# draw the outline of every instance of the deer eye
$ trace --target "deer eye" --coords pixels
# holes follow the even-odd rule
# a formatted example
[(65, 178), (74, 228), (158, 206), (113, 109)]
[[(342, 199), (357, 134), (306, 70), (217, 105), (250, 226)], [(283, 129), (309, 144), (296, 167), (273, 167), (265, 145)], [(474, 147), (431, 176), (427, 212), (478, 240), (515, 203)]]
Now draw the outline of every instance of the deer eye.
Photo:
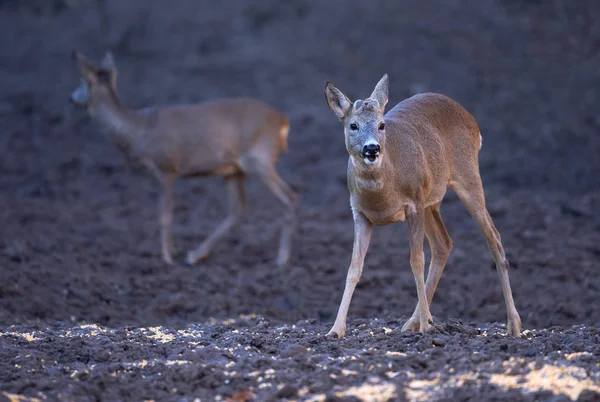
[(385, 128), (385, 123), (380, 123), (379, 128), (380, 131), (383, 131)]
[(356, 123), (352, 123), (350, 124), (350, 128), (353, 132), (354, 131), (358, 130), (358, 125)]
[(111, 73), (107, 71), (103, 70), (101, 70), (96, 73), (97, 78), (101, 81), (109, 81), (111, 77)]

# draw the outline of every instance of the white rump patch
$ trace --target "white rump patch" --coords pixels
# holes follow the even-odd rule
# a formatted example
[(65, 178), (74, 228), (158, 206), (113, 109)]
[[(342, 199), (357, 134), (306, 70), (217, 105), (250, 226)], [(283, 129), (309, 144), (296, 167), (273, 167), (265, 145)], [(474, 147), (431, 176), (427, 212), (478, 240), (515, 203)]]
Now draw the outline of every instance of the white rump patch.
[(280, 135), (282, 139), (287, 140), (289, 133), (289, 125), (285, 125), (280, 128)]
[(282, 150), (287, 151), (288, 147), (288, 141), (289, 129), (290, 127), (288, 123), (280, 128), (280, 145)]

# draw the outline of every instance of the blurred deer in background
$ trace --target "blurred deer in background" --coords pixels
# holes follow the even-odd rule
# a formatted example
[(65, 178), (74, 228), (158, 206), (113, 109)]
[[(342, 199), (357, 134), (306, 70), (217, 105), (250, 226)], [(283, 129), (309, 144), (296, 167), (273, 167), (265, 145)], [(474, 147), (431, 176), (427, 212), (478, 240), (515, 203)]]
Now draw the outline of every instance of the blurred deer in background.
[[(508, 334), (520, 336), (521, 321), (513, 300), (508, 271), (509, 267), (499, 234), (486, 208), (483, 188), (478, 165), (478, 154), (482, 143), (478, 126), (472, 115), (456, 102), (443, 95), (431, 93), (419, 94), (401, 102), (384, 115), (385, 107), (388, 101), (388, 77), (386, 73), (379, 82), (369, 98), (352, 103), (340, 90), (330, 83), (326, 83), (325, 94), (328, 105), (344, 126), (346, 147), (349, 154), (347, 178), (355, 231), (352, 257), (343, 296), (335, 322), (328, 335), (343, 337), (346, 329), (346, 319), (353, 292), (361, 276), (365, 257), (369, 244), (373, 225), (384, 225), (407, 220), (410, 234), (410, 263), (417, 287), (418, 303), (412, 316), (401, 329), (425, 332), (433, 323), (429, 307), (452, 246), (452, 241), (444, 226), (440, 213), (440, 205), (448, 186), (455, 192), (483, 233), (493, 256), (499, 276), (508, 315)], [(425, 234), (429, 241), (432, 256), (426, 283), (424, 276), (424, 258), (423, 247)]]
[(86, 108), (92, 117), (99, 121), (106, 130), (110, 141), (121, 151), (134, 169), (149, 172), (158, 180), (161, 186), (159, 215), (162, 257), (166, 263), (172, 264), (172, 246), (173, 194), (175, 182), (178, 177), (190, 177), (219, 175), (224, 177), (230, 194), (230, 207), (228, 216), (202, 244), (187, 253), (186, 263), (193, 264), (208, 257), (215, 246), (237, 223), (246, 210), (244, 183), (246, 176), (257, 177), (286, 208), (276, 263), (283, 266), (290, 259), (291, 239), (295, 214), (296, 195), (277, 173), (275, 165), (280, 152), (287, 149), (289, 122), (285, 115), (258, 100), (247, 98), (224, 99), (192, 105), (150, 107), (139, 110), (129, 109), (120, 102), (116, 84), (117, 70), (111, 53), (107, 53), (101, 65), (96, 66), (75, 50), (72, 57), (82, 77), (81, 84), (71, 95), (70, 100), (76, 106)]

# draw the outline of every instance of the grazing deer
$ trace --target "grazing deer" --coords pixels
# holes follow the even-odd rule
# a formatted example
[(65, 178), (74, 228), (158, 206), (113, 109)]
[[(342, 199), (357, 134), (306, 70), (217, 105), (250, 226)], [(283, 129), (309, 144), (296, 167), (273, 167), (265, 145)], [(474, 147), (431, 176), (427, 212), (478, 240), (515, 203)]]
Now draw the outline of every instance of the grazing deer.
[[(360, 278), (372, 231), (373, 225), (384, 225), (407, 220), (410, 234), (410, 263), (417, 287), (418, 301), (415, 311), (402, 329), (425, 332), (433, 323), (429, 307), (452, 246), (452, 242), (444, 226), (440, 213), (440, 205), (448, 186), (455, 192), (485, 236), (499, 275), (508, 315), (508, 334), (520, 336), (521, 321), (513, 300), (508, 273), (509, 264), (505, 256), (500, 236), (486, 208), (483, 188), (478, 166), (478, 153), (481, 147), (481, 136), (475, 119), (462, 106), (445, 96), (432, 93), (418, 94), (398, 104), (384, 115), (385, 107), (388, 101), (388, 74), (379, 81), (369, 99), (352, 101), (330, 82), (326, 83), (325, 94), (328, 105), (344, 126), (346, 148), (349, 154), (347, 178), (354, 221), (354, 240), (352, 257), (346, 280), (345, 289), (334, 325), (327, 335), (344, 337), (347, 313), (355, 287)], [(423, 243), (425, 234), (429, 241), (432, 257), (425, 284)]]
[(246, 98), (224, 99), (192, 105), (153, 107), (137, 110), (129, 109), (120, 102), (116, 84), (117, 72), (114, 60), (110, 52), (106, 54), (101, 66), (94, 65), (80, 53), (74, 50), (72, 57), (82, 77), (81, 84), (71, 95), (70, 100), (76, 106), (83, 107), (104, 126), (112, 143), (121, 150), (134, 169), (148, 172), (160, 182), (161, 186), (159, 214), (162, 257), (166, 263), (172, 264), (172, 244), (173, 192), (176, 178), (219, 175), (224, 177), (230, 194), (230, 207), (228, 216), (202, 244), (187, 253), (186, 263), (193, 264), (208, 257), (215, 246), (238, 222), (246, 209), (244, 182), (246, 176), (257, 177), (286, 208), (285, 220), (280, 239), (277, 263), (283, 266), (290, 258), (291, 238), (295, 212), (296, 195), (276, 172), (275, 165), (280, 152), (287, 149), (289, 122), (285, 115), (258, 100)]

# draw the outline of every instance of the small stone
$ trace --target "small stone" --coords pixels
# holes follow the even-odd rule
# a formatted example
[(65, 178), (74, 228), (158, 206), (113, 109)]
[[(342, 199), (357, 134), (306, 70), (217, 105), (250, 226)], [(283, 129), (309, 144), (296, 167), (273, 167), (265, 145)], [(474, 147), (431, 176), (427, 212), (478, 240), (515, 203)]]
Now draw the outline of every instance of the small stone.
[(287, 347), (281, 352), (281, 356), (285, 358), (295, 358), (300, 357), (306, 354), (307, 353), (307, 349), (301, 345), (297, 344), (294, 344)]
[(26, 245), (22, 242), (18, 241), (14, 241), (6, 246), (3, 250), (3, 254), (11, 260), (17, 262), (22, 261), (27, 253), (27, 249)]
[(445, 341), (439, 338), (435, 338), (432, 340), (432, 344), (437, 347), (444, 347), (446, 343)]
[(599, 401), (600, 399), (600, 393), (597, 392), (593, 390), (588, 389), (584, 389), (580, 394), (578, 399), (576, 400), (579, 402), (588, 402)]
[(572, 345), (572, 349), (576, 352), (583, 352), (585, 349), (583, 343), (579, 342), (577, 342)]
[(508, 347), (508, 352), (512, 354), (514, 354), (518, 352), (519, 351), (519, 347), (518, 344), (513, 344)]
[(432, 342), (427, 339), (423, 339), (418, 342), (416, 346), (418, 351), (423, 351), (432, 347), (434, 347), (433, 346)]
[(296, 396), (299, 390), (295, 387), (290, 385), (285, 385), (277, 392), (276, 396), (279, 398), (292, 398)]

